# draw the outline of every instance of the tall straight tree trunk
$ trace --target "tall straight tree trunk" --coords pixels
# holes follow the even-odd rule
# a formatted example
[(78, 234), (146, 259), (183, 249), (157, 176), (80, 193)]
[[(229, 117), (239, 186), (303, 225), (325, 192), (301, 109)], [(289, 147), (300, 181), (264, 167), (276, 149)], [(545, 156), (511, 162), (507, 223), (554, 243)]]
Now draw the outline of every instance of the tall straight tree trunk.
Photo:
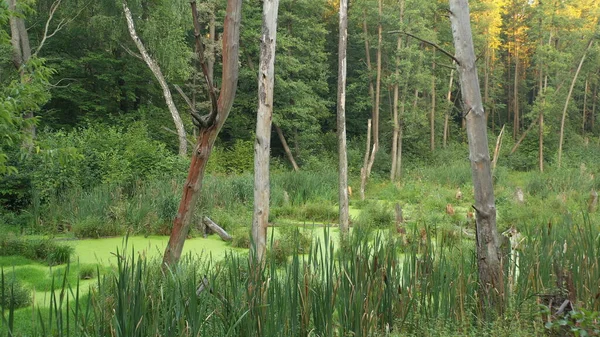
[(562, 114), (560, 133), (558, 155), (558, 167), (561, 168), (562, 158), (562, 151), (564, 135), (564, 128), (567, 110), (570, 99), (579, 73), (581, 69), (588, 51), (591, 47), (594, 41), (593, 36), (589, 41), (587, 46), (580, 60), (578, 67), (574, 76), (568, 93), (565, 102), (564, 108)]
[(592, 98), (592, 103), (591, 120), (591, 131), (594, 132), (595, 126), (595, 117), (597, 98), (597, 84), (595, 84)]
[(187, 141), (186, 132), (182, 120), (173, 100), (171, 92), (159, 66), (154, 59), (150, 56), (141, 40), (137, 34), (133, 19), (130, 11), (125, 0), (123, 0), (122, 4), (126, 19), (129, 33), (144, 61), (150, 69), (159, 83), (162, 89), (164, 98), (173, 119), (175, 126), (179, 142), (179, 155), (183, 157), (187, 157)]
[(449, 134), (449, 119), (450, 113), (452, 109), (453, 103), (451, 99), (452, 90), (454, 75), (454, 69), (451, 70), (451, 71), (448, 89), (447, 96), (446, 96), (448, 107), (445, 114), (444, 123), (443, 144), (444, 147), (447, 147), (447, 141)]
[(380, 101), (381, 91), (382, 59), (382, 21), (381, 23), (383, 12), (382, 5), (382, 0), (378, 0), (378, 34), (377, 57), (377, 69), (375, 91), (375, 104), (373, 110), (372, 126), (373, 136), (373, 145), (366, 171), (367, 180), (370, 176), (376, 154), (379, 148), (379, 117)]
[(197, 201), (202, 189), (202, 183), (207, 163), (217, 136), (228, 116), (236, 93), (239, 73), (239, 42), (242, 0), (228, 0), (224, 25), (223, 24), (222, 77), (221, 86), (218, 99), (215, 90), (208, 76), (208, 69), (203, 55), (204, 47), (200, 39), (201, 35), (200, 24), (198, 20), (198, 13), (195, 1), (191, 1), (196, 49), (207, 85), (211, 102), (211, 112), (197, 121), (199, 126), (197, 141), (193, 151), (188, 175), (183, 190), (183, 194), (168, 243), (162, 260), (165, 266), (175, 264), (179, 261), (186, 237), (188, 233)]
[(518, 48), (516, 44), (516, 37), (515, 40), (515, 55), (514, 59), (515, 63), (514, 79), (513, 88), (513, 139), (517, 139), (520, 127), (519, 123), (520, 119), (519, 108), (519, 92), (518, 87), (519, 87), (518, 83), (519, 75), (519, 67)]
[[(397, 46), (395, 60), (395, 70), (394, 75), (395, 79), (393, 87), (393, 103), (392, 107), (393, 117), (393, 130), (392, 149), (391, 153), (392, 157), (392, 161), (390, 173), (390, 179), (393, 183), (396, 179), (396, 170), (398, 162), (398, 145), (400, 130), (398, 115), (399, 87), (399, 64), (400, 62), (398, 54), (402, 48), (402, 34), (399, 34), (397, 40)], [(399, 0), (400, 12), (399, 22), (401, 26), (403, 25), (404, 11), (404, 0)]]
[(586, 78), (585, 84), (584, 95), (583, 109), (582, 124), (582, 134), (585, 133), (585, 129), (587, 116), (587, 97), (589, 80)]
[(435, 48), (433, 51), (433, 57), (434, 59), (432, 63), (432, 72), (431, 95), (431, 100), (430, 123), (430, 150), (433, 152), (435, 149), (435, 120), (436, 98), (436, 87), (435, 89), (436, 83), (435, 70), (436, 66), (435, 59)]
[(338, 65), (337, 114), (338, 149), (339, 159), (339, 222), (340, 230), (343, 235), (347, 234), (349, 230), (349, 211), (348, 188), (348, 168), (347, 155), (345, 105), (347, 61), (346, 55), (347, 43), (347, 18), (348, 0), (340, 0), (339, 19)]
[(477, 232), (476, 237), (480, 293), (483, 308), (495, 308), (502, 313), (504, 295), (502, 265), (500, 250), (500, 243), (496, 226), (496, 212), (491, 171), (491, 167), (487, 133), (487, 124), (483, 107), (477, 72), (470, 22), (468, 0), (450, 0), (450, 16), (462, 96), (463, 107), (466, 118), (467, 130), (474, 190)]
[(283, 147), (287, 157), (291, 164), (292, 164), (294, 171), (299, 171), (299, 167), (296, 162), (291, 151), (287, 142), (281, 129), (277, 124), (273, 123), (273, 125), (275, 128), (281, 143)]
[(258, 105), (256, 135), (254, 147), (254, 209), (252, 225), (252, 237), (251, 258), (258, 262), (262, 263), (265, 257), (270, 196), (270, 180), (269, 176), (270, 146), (273, 106), (274, 70), (277, 24), (277, 19), (279, 0), (263, 0), (263, 17), (260, 51), (260, 55), (258, 79)]

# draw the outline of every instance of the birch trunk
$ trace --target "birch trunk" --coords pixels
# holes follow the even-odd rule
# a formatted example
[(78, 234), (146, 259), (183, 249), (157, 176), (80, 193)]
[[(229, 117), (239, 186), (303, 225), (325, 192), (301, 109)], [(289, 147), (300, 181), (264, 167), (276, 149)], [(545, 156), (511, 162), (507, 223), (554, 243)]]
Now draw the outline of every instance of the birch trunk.
[(460, 82), (465, 115), (474, 191), (477, 233), (476, 237), (480, 292), (482, 308), (490, 307), (502, 312), (504, 295), (502, 265), (500, 251), (500, 242), (496, 227), (496, 211), (491, 172), (485, 113), (483, 107), (476, 66), (469, 14), (468, 0), (450, 0), (450, 16)]
[(346, 90), (346, 77), (347, 61), (346, 57), (347, 41), (347, 14), (348, 0), (340, 0), (339, 17), (339, 38), (338, 53), (339, 57), (338, 66), (337, 118), (338, 147), (339, 161), (339, 224), (342, 235), (346, 235), (349, 230), (349, 213), (348, 186), (348, 168), (347, 155), (346, 132), (345, 102)]
[(222, 77), (220, 94), (217, 101), (215, 92), (209, 79), (207, 66), (202, 54), (202, 44), (200, 40), (200, 28), (198, 20), (198, 14), (195, 1), (191, 2), (194, 25), (194, 32), (197, 50), (205, 79), (207, 82), (212, 109), (210, 114), (202, 118), (198, 133), (197, 142), (193, 150), (188, 176), (184, 185), (183, 194), (168, 243), (163, 258), (163, 265), (174, 265), (179, 261), (186, 237), (188, 233), (196, 204), (202, 188), (202, 183), (207, 163), (217, 136), (230, 112), (237, 89), (239, 70), (239, 42), (242, 0), (228, 0), (227, 4), (225, 21), (223, 26)]
[(274, 68), (276, 40), (277, 16), (279, 0), (263, 0), (263, 17), (260, 51), (260, 55), (258, 79), (258, 107), (256, 133), (254, 148), (254, 209), (252, 227), (252, 238), (251, 257), (262, 263), (265, 258), (270, 195), (269, 163), (270, 155), (270, 146), (273, 106)]
[(155, 60), (150, 56), (136, 31), (132, 15), (125, 0), (123, 0), (122, 4), (126, 19), (129, 33), (144, 61), (150, 69), (159, 83), (162, 89), (164, 98), (173, 119), (177, 133), (179, 142), (179, 155), (183, 157), (187, 157), (187, 139), (185, 129), (181, 118), (173, 100), (171, 92), (159, 66)]

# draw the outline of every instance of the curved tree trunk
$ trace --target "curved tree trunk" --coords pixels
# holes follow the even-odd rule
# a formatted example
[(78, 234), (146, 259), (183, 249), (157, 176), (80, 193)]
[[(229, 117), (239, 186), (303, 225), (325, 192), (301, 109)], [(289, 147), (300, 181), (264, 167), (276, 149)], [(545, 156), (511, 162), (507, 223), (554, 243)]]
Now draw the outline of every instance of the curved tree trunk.
[(228, 0), (225, 20), (223, 28), (222, 77), (220, 94), (217, 101), (214, 88), (208, 76), (208, 70), (203, 55), (203, 46), (200, 40), (200, 28), (198, 20), (198, 14), (195, 1), (191, 2), (195, 30), (196, 49), (208, 88), (212, 109), (210, 114), (201, 118), (198, 122), (199, 130), (196, 144), (192, 155), (190, 167), (184, 187), (183, 194), (168, 243), (163, 258), (163, 265), (173, 265), (179, 261), (185, 240), (188, 233), (197, 200), (201, 192), (203, 179), (207, 163), (217, 136), (230, 112), (237, 88), (239, 69), (239, 42), (242, 0)]
[(591, 38), (583, 54), (573, 78), (569, 91), (566, 98), (564, 108), (562, 114), (560, 133), (558, 155), (558, 167), (561, 168), (562, 158), (562, 151), (564, 135), (564, 128), (566, 116), (567, 111), (569, 103), (576, 81), (585, 59), (587, 53), (591, 47), (594, 41), (594, 38)]
[(283, 147), (287, 157), (291, 164), (292, 164), (294, 171), (299, 171), (299, 167), (296, 162), (287, 142), (280, 127), (277, 124), (273, 123), (273, 125), (275, 128), (281, 143)]
[(256, 137), (254, 147), (254, 208), (252, 226), (252, 234), (251, 259), (259, 263), (263, 263), (266, 255), (267, 230), (269, 213), (270, 191), (269, 163), (270, 159), (270, 147), (273, 107), (274, 69), (277, 25), (277, 19), (279, 0), (263, 0), (263, 18), (260, 51), (260, 55), (258, 79), (258, 106), (256, 132)]
[(469, 15), (468, 0), (450, 0), (450, 16), (462, 95), (469, 147), (474, 190), (477, 233), (476, 238), (480, 293), (483, 308), (495, 308), (502, 313), (504, 300), (504, 288), (501, 257), (500, 252), (500, 242), (496, 227), (496, 211), (490, 164), (490, 157), (488, 143), (486, 118), (483, 106), (477, 72)]
[(179, 142), (179, 155), (186, 158), (187, 152), (187, 139), (185, 129), (182, 120), (173, 100), (171, 92), (159, 66), (155, 60), (150, 56), (141, 40), (137, 34), (132, 16), (125, 0), (123, 0), (122, 4), (126, 19), (129, 33), (144, 61), (150, 69), (159, 83), (162, 89), (164, 98), (173, 119), (177, 133)]

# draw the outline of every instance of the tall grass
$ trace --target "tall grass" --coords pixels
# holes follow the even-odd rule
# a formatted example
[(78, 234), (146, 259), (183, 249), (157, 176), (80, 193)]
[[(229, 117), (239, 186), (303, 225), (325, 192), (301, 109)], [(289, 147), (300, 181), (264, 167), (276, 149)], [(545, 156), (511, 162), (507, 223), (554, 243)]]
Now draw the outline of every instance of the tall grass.
[[(543, 333), (538, 304), (538, 296), (556, 291), (556, 265), (569, 274), (576, 290), (576, 304), (581, 307), (597, 311), (600, 276), (600, 232), (585, 215), (577, 220), (566, 219), (559, 226), (534, 228), (523, 233), (528, 238), (521, 253), (513, 293), (508, 293), (506, 314), (490, 324), (482, 320), (485, 308), (480, 307), (474, 242), (462, 239), (450, 244), (443, 242), (435, 227), (414, 228), (407, 242), (381, 231), (370, 234), (357, 228), (337, 250), (325, 228), (324, 241), (315, 241), (305, 255), (296, 250), (284, 268), (280, 268), (272, 255), (268, 255), (266, 264), (257, 270), (251, 268), (246, 254), (229, 254), (221, 261), (212, 264), (211, 259), (188, 257), (171, 270), (162, 271), (159, 262), (129, 254), (119, 255), (117, 269), (101, 278), (88, 297), (80, 297), (78, 284), (70, 284), (68, 277), (52, 291), (52, 305), (48, 312), (35, 308), (33, 336), (279, 336), (374, 336), (414, 334), (419, 335), (534, 335)], [(14, 309), (2, 308), (7, 317), (0, 331), (5, 330)]]

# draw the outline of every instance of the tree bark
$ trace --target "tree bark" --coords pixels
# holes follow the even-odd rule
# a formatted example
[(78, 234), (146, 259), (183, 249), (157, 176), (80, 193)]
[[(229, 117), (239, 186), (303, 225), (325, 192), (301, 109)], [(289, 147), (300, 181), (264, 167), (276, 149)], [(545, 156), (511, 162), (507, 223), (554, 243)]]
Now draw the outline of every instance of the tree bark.
[(453, 82), (454, 74), (454, 69), (451, 70), (451, 71), (448, 90), (447, 97), (446, 96), (447, 100), (448, 107), (445, 114), (444, 123), (443, 144), (444, 147), (447, 147), (447, 141), (449, 134), (449, 117), (452, 109), (453, 103), (451, 99)]
[(581, 69), (588, 51), (591, 47), (594, 41), (593, 36), (589, 41), (587, 46), (582, 56), (575, 74), (574, 75), (570, 88), (565, 101), (565, 104), (562, 115), (560, 133), (558, 155), (558, 166), (560, 169), (562, 162), (562, 151), (564, 135), (564, 128), (566, 116), (566, 111), (567, 113), (568, 106), (578, 75)]
[(348, 19), (347, 15), (348, 5), (348, 0), (340, 0), (339, 17), (339, 31), (338, 54), (338, 77), (337, 100), (337, 128), (338, 144), (339, 166), (339, 224), (342, 235), (346, 235), (349, 230), (349, 208), (348, 185), (348, 168), (347, 155), (346, 132), (345, 100), (346, 94), (346, 85), (347, 63), (346, 53), (347, 45), (347, 31)]
[(519, 93), (518, 88), (519, 66), (518, 49), (517, 42), (515, 36), (515, 58), (514, 56), (515, 64), (514, 78), (513, 89), (513, 139), (517, 139), (520, 127), (519, 123), (520, 119), (519, 106)]
[(366, 148), (365, 155), (363, 163), (363, 167), (361, 169), (361, 181), (360, 192), (361, 200), (365, 200), (365, 194), (367, 175), (367, 169), (369, 161), (369, 153), (371, 141), (372, 120), (368, 118), (367, 125), (367, 133)]
[(433, 60), (432, 65), (432, 72), (431, 95), (431, 100), (430, 123), (430, 150), (433, 152), (435, 149), (435, 120), (436, 98), (436, 92), (435, 83), (436, 85), (435, 70), (436, 66), (435, 59), (435, 55), (436, 51), (434, 48), (433, 53), (434, 62)]
[(125, 0), (123, 0), (122, 3), (123, 9), (126, 19), (129, 33), (144, 61), (150, 69), (159, 83), (162, 89), (164, 98), (173, 119), (177, 133), (179, 142), (179, 154), (182, 158), (187, 156), (187, 138), (183, 122), (173, 100), (171, 92), (167, 83), (157, 62), (150, 56), (141, 40), (137, 34), (132, 15)]
[(585, 84), (584, 95), (583, 109), (582, 124), (582, 136), (585, 132), (586, 121), (587, 115), (587, 102), (588, 84), (589, 80), (586, 78)]
[[(379, 113), (380, 105), (381, 87), (382, 65), (382, 32), (383, 6), (383, 0), (378, 0), (378, 34), (377, 57), (377, 68), (375, 96), (375, 106), (373, 112), (373, 148), (372, 155), (370, 159), (371, 165), (375, 158), (375, 155), (378, 150), (379, 146)], [(368, 176), (370, 176), (370, 168), (368, 171)]]
[(496, 308), (498, 312), (502, 313), (504, 293), (503, 278), (500, 250), (500, 242), (496, 227), (496, 212), (490, 164), (490, 158), (487, 134), (487, 126), (482, 101), (477, 72), (469, 15), (468, 0), (450, 0), (450, 16), (460, 82), (465, 115), (470, 155), (474, 191), (477, 231), (476, 237), (480, 292), (482, 308)]
[(230, 241), (233, 239), (230, 234), (229, 234), (222, 228), (217, 224), (209, 218), (206, 216), (204, 216), (202, 221), (203, 225), (207, 227), (221, 237), (222, 240), (226, 241)]
[(263, 14), (258, 81), (258, 107), (256, 133), (254, 148), (254, 208), (252, 226), (252, 235), (251, 258), (258, 262), (263, 263), (265, 258), (270, 195), (269, 163), (270, 159), (270, 146), (273, 106), (274, 70), (277, 24), (277, 19), (279, 0), (263, 0)]
[(296, 162), (290, 149), (281, 129), (277, 124), (273, 123), (273, 125), (275, 128), (279, 138), (281, 142), (287, 157), (291, 164), (292, 164), (294, 171), (299, 171), (299, 167)]
[[(223, 28), (222, 77), (220, 94), (217, 101), (214, 96), (214, 89), (208, 78), (207, 68), (203, 56), (199, 55), (205, 79), (208, 85), (209, 94), (211, 98), (212, 109), (209, 115), (203, 117), (199, 122), (199, 130), (196, 145), (193, 152), (188, 176), (184, 185), (183, 194), (173, 226), (168, 245), (163, 256), (163, 262), (165, 266), (174, 264), (179, 261), (185, 240), (188, 233), (196, 203), (202, 188), (202, 183), (207, 163), (217, 136), (229, 114), (236, 94), (239, 70), (239, 42), (242, 0), (228, 0), (225, 20)], [(202, 52), (201, 48), (200, 31), (196, 2), (192, 0), (191, 4), (194, 23), (194, 32), (198, 53)]]
[[(400, 126), (398, 116), (399, 88), (399, 65), (400, 61), (398, 55), (402, 47), (402, 34), (399, 34), (397, 40), (397, 46), (395, 60), (395, 65), (393, 93), (393, 103), (392, 107), (393, 115), (393, 130), (392, 149), (391, 153), (392, 157), (392, 161), (390, 173), (390, 179), (393, 183), (397, 178), (398, 150), (398, 145), (400, 130)], [(399, 0), (400, 12), (399, 22), (401, 26), (403, 25), (404, 11), (404, 0)]]

